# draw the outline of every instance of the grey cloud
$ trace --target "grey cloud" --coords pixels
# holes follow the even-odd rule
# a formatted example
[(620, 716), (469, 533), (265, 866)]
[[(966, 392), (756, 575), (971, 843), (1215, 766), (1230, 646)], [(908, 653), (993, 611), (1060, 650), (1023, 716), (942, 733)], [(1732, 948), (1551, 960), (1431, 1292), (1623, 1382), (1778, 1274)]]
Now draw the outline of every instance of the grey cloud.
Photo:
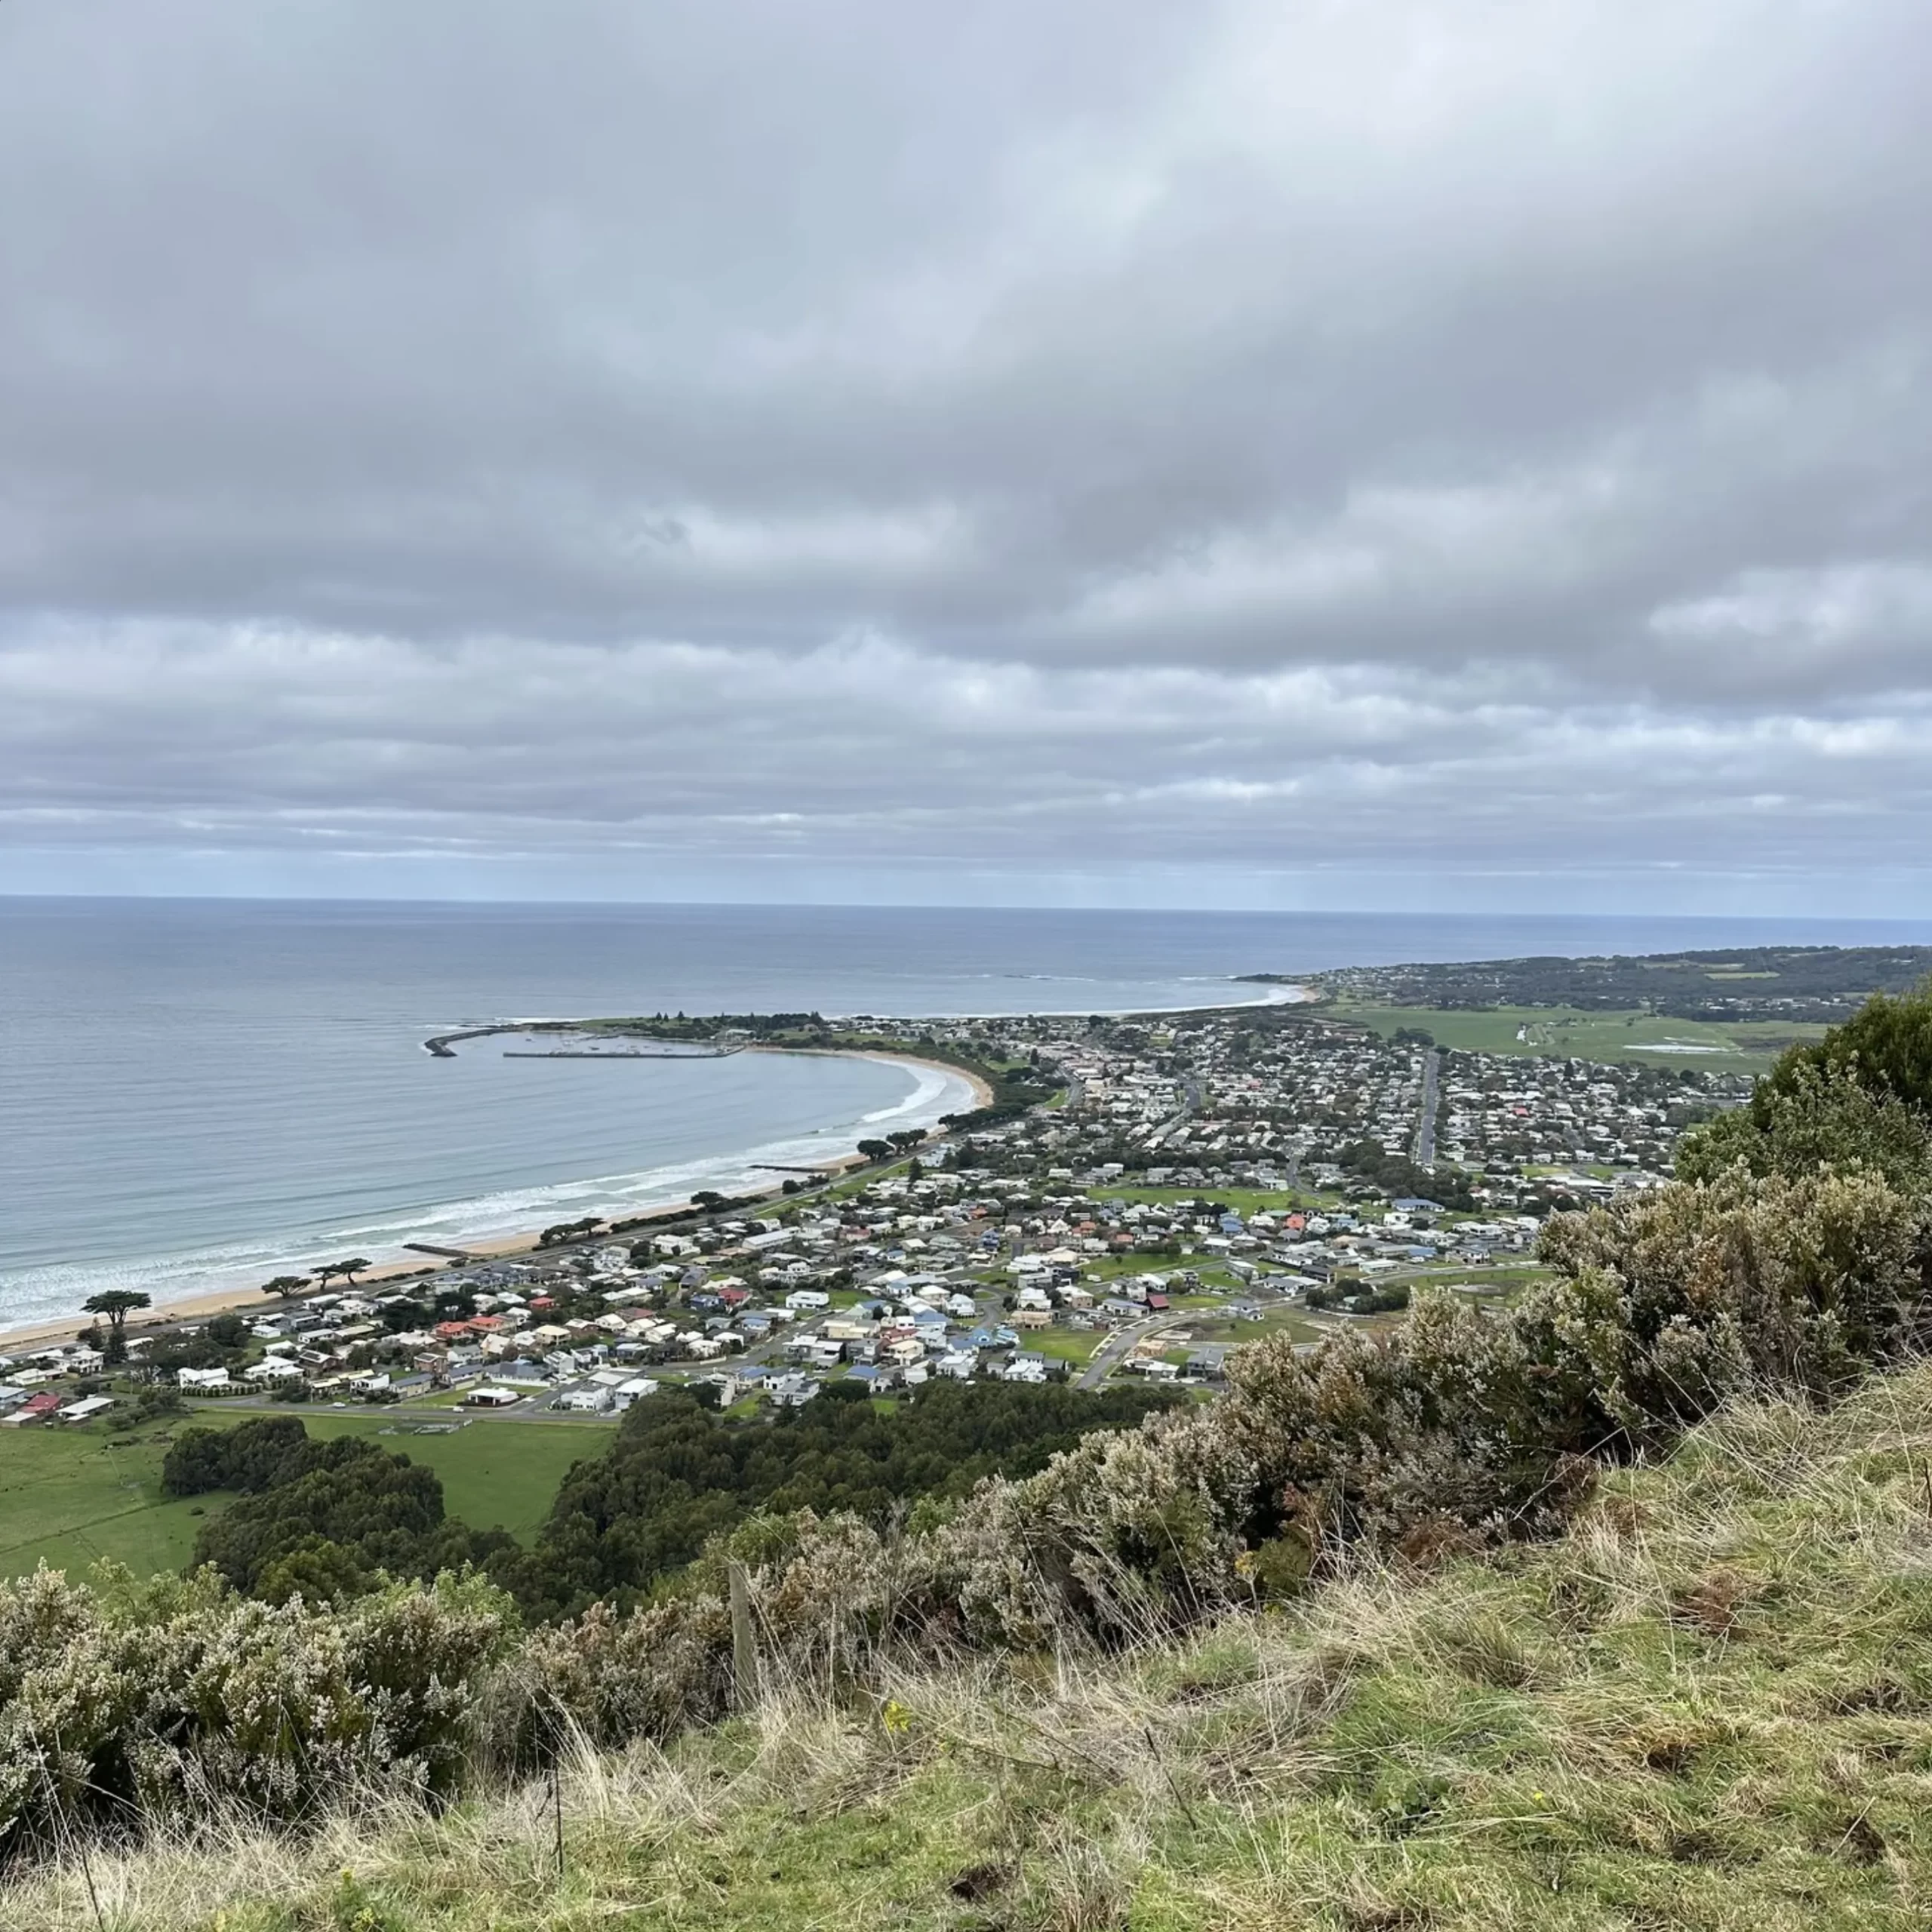
[(75, 0), (0, 12), (0, 826), (15, 844), (361, 842), (374, 851), (796, 850), (853, 867), (875, 858), (1260, 863), (1314, 845), (1358, 866), (1599, 863), (1912, 864), (1925, 798), (1899, 721), (1921, 720), (1932, 686), (1932, 271), (1921, 218), (1932, 183), (1922, 17), (1909, 0), (1560, 0), (1551, 7), (1373, 5), (921, 8), (874, 1), (384, 7), (366, 0), (241, 16), (199, 0)]

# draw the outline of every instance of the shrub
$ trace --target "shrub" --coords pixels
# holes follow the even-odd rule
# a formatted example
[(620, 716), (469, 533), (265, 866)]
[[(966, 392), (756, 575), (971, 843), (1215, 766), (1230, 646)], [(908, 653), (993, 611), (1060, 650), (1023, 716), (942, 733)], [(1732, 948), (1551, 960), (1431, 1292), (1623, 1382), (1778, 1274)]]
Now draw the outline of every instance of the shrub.
[(45, 1846), (75, 1826), (112, 1830), (172, 1819), (193, 1826), (231, 1809), (269, 1820), (299, 1820), (343, 1804), (393, 1791), (437, 1796), (456, 1789), (466, 1755), (469, 1699), (517, 1628), (509, 1601), (480, 1580), (442, 1577), (430, 1586), (392, 1585), (340, 1612), (294, 1597), (278, 1607), (238, 1596), (210, 1572), (137, 1584), (125, 1572), (103, 1567), (93, 1589), (47, 1570), (0, 1588), (0, 1860)]

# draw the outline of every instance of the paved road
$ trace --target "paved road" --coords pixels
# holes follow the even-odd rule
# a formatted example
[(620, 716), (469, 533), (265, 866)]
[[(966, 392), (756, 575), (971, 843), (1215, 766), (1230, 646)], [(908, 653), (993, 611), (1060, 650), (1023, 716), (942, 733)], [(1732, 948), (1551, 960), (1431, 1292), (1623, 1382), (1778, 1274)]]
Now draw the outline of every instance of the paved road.
[(1440, 1059), (1439, 1050), (1431, 1049), (1425, 1057), (1420, 1115), (1412, 1155), (1417, 1165), (1427, 1167), (1434, 1162)]
[(1188, 1119), (1190, 1115), (1201, 1106), (1202, 1100), (1202, 1085), (1199, 1076), (1190, 1074), (1184, 1077), (1183, 1097), (1180, 1109), (1157, 1127), (1147, 1143), (1150, 1148), (1160, 1146)]
[(468, 1408), (460, 1406), (417, 1406), (355, 1401), (337, 1405), (327, 1401), (295, 1404), (262, 1397), (229, 1397), (191, 1401), (186, 1414), (191, 1420), (229, 1410), (289, 1414), (298, 1418), (349, 1414), (399, 1422), (458, 1424), (481, 1420), (518, 1423), (539, 1423), (584, 1427), (608, 1426), (617, 1420), (617, 1411), (587, 1413), (552, 1411), (546, 1407)]
[(1125, 1359), (1140, 1341), (1167, 1330), (1199, 1324), (1204, 1318), (1201, 1310), (1179, 1312), (1154, 1317), (1129, 1325), (1109, 1337), (1097, 1351), (1078, 1380), (1076, 1386), (1088, 1391), (1097, 1387), (1105, 1376)]

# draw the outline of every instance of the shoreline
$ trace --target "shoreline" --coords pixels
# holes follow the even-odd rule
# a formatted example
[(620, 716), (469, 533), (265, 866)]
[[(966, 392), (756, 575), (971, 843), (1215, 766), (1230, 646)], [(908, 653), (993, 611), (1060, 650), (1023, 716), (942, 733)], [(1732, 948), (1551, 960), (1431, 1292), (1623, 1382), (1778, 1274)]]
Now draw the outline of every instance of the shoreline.
[[(310, 1297), (307, 1292), (281, 1300), (265, 1297), (259, 1284), (251, 1288), (226, 1287), (180, 1297), (129, 1315), (126, 1326), (131, 1337), (223, 1314), (297, 1305)], [(928, 1071), (958, 1080), (969, 1087), (975, 1106), (985, 1106), (993, 1100), (993, 1089), (982, 1077), (949, 1063), (881, 1050), (754, 1047), (744, 1051), (875, 1062)], [(78, 1311), (0, 1328), (0, 1353), (13, 1353), (66, 1341), (94, 1324), (95, 1317)], [(427, 1255), (380, 1263), (359, 1275), (349, 1292), (435, 1275), (458, 1263)], [(514, 1258), (537, 1251), (540, 1229), (534, 1229), (460, 1244), (463, 1253), (476, 1263)], [(682, 1214), (691, 1205), (688, 1199), (667, 1201), (621, 1218), (641, 1223)], [(828, 1180), (866, 1163), (854, 1148), (823, 1163)], [(783, 1199), (782, 1181), (775, 1180), (768, 1186), (746, 1190), (746, 1198)], [(947, 1130), (936, 1126), (930, 1131), (935, 1139), (944, 1140)], [(280, 1272), (275, 1264), (266, 1264), (268, 1274)]]

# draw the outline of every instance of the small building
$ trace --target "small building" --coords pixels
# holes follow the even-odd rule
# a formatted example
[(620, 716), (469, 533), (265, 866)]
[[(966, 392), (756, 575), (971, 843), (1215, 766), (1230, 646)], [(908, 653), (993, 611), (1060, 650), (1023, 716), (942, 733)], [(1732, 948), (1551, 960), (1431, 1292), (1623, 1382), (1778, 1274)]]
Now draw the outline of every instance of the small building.
[(32, 1395), (0, 1419), (7, 1426), (28, 1426), (49, 1420), (58, 1414), (62, 1407), (61, 1398), (48, 1391)]

